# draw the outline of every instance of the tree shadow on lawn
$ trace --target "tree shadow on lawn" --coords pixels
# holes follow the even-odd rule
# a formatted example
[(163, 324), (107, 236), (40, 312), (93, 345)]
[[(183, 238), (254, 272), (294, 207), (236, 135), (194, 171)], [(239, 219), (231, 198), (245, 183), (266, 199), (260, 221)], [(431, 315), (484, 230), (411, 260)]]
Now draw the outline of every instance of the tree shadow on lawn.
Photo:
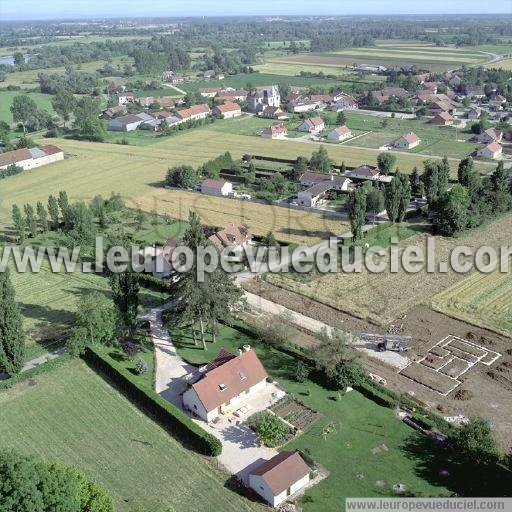
[(441, 444), (418, 434), (412, 434), (406, 440), (401, 449), (407, 457), (415, 462), (415, 471), (417, 476), (436, 486), (444, 486), (449, 490), (449, 494), (470, 497), (512, 496), (512, 472), (502, 466), (494, 465), (478, 464), (474, 461), (464, 461), (456, 453), (448, 442)]

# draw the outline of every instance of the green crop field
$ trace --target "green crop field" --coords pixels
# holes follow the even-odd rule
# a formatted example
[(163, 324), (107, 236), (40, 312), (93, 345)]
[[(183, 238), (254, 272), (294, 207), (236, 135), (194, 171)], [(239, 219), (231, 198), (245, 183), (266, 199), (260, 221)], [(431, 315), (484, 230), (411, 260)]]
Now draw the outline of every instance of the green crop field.
[[(23, 93), (23, 91), (0, 91), (0, 121), (4, 121), (10, 124), (14, 123), (10, 109), (14, 98), (14, 97)], [(30, 98), (34, 100), (38, 107), (47, 111), (51, 114), (54, 114), (51, 102), (52, 96), (47, 94), (31, 92), (28, 94)]]
[[(453, 127), (439, 127), (427, 123), (425, 119), (405, 119), (393, 118), (384, 119), (373, 116), (365, 115), (362, 111), (356, 114), (346, 113), (347, 124), (351, 129), (372, 132), (355, 140), (346, 142), (346, 146), (360, 146), (370, 148), (378, 148), (392, 142), (412, 130), (421, 140), (420, 144), (408, 152), (419, 153), (426, 155), (443, 156), (458, 158), (463, 158), (472, 153), (481, 145), (465, 141), (474, 135)], [(330, 118), (334, 121), (335, 117), (333, 114)]]
[(512, 273), (503, 273), (496, 271), (490, 274), (475, 273), (454, 285), (433, 298), (432, 303), (434, 309), (476, 325), (483, 326), (512, 337)]
[(264, 510), (261, 506), (244, 498), (229, 490), (225, 485), (228, 478), (205, 459), (187, 449), (137, 409), (131, 403), (80, 361), (76, 360), (38, 377), (36, 386), (22, 384), (0, 393), (0, 444), (5, 448), (14, 448), (23, 452), (77, 466), (93, 479), (108, 489), (114, 498), (118, 512), (134, 512), (140, 508), (153, 512), (193, 512), (198, 510), (234, 512)]
[[(32, 89), (38, 87), (37, 77), (39, 73), (52, 74), (52, 73), (63, 74), (65, 73), (65, 67), (56, 67), (54, 68), (49, 68), (15, 72), (6, 74), (6, 78), (4, 82), (2, 82), (2, 86), (7, 86), (11, 85), (18, 86), (24, 89)], [(98, 60), (72, 66), (74, 69), (86, 72), (94, 72), (104, 66), (107, 61), (103, 60)], [(127, 56), (121, 57), (114, 57), (110, 63), (115, 67), (122, 66), (127, 63), (133, 63), (133, 59)]]
[(274, 65), (279, 62), (289, 64), (309, 66), (314, 65), (328, 67), (352, 66), (354, 64), (378, 64), (390, 67), (399, 67), (409, 65), (415, 65), (422, 69), (428, 69), (432, 71), (441, 71), (460, 67), (462, 64), (471, 65), (482, 64), (489, 60), (490, 56), (477, 48), (465, 49), (460, 49), (452, 46), (440, 47), (424, 45), (412, 42), (405, 44), (390, 43), (378, 44), (374, 47), (362, 48), (353, 48), (332, 52), (324, 52), (285, 56), (272, 59)]
[(248, 74), (240, 74), (232, 76), (228, 76), (223, 80), (201, 80), (189, 83), (181, 84), (177, 87), (186, 91), (196, 91), (200, 88), (213, 87), (224, 87), (228, 86), (236, 88), (247, 88), (248, 85), (255, 86), (262, 86), (274, 84), (292, 84), (296, 86), (309, 87), (317, 86), (327, 89), (338, 86), (339, 87), (344, 86), (339, 80), (322, 78), (293, 77), (293, 81), (287, 74), (252, 73)]
[[(46, 201), (48, 196), (66, 189), (71, 200), (89, 200), (97, 194), (109, 195), (113, 191), (121, 193), (129, 207), (141, 207), (146, 211), (168, 212), (173, 218), (186, 219), (190, 208), (200, 208), (216, 226), (239, 220), (253, 224), (256, 234), (266, 234), (265, 225), (272, 217), (282, 239), (298, 243), (316, 241), (340, 224), (319, 214), (312, 214), (265, 205), (203, 196), (186, 192), (164, 190), (161, 185), (168, 168), (178, 164), (188, 164), (196, 166), (229, 150), (236, 159), (247, 153), (294, 159), (301, 155), (309, 157), (320, 146), (302, 142), (269, 140), (258, 137), (233, 134), (207, 129), (187, 131), (178, 135), (165, 138), (148, 146), (131, 146), (56, 139), (49, 139), (51, 143), (62, 147), (69, 156), (64, 161), (24, 172), (18, 175), (2, 180), (0, 191), (0, 227), (10, 226), (12, 204), (22, 205), (28, 202)], [(342, 145), (327, 145), (328, 152), (339, 166), (343, 160), (349, 167), (364, 163), (375, 164), (379, 150), (363, 149)], [(397, 154), (397, 164), (403, 172), (411, 172), (414, 166), (421, 167), (425, 157), (414, 154)], [(450, 160), (452, 171), (455, 176), (458, 160)], [(487, 166), (479, 165), (481, 169), (491, 170), (495, 165)], [(292, 226), (300, 222), (300, 231)]]

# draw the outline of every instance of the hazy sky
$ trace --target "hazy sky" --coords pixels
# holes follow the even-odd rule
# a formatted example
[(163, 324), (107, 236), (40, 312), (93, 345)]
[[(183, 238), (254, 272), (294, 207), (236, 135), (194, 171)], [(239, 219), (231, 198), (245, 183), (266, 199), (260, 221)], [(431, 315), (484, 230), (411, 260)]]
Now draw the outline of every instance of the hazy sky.
[(318, 4), (309, 0), (191, 0), (184, 1), (180, 0), (0, 0), (0, 16), (1, 20), (24, 19), (86, 18), (101, 17), (167, 16), (238, 15), (281, 14), (285, 15), (306, 14), (390, 14), (443, 13), (495, 13), (512, 12), (512, 0), (506, 0), (391, 0), (324, 0)]

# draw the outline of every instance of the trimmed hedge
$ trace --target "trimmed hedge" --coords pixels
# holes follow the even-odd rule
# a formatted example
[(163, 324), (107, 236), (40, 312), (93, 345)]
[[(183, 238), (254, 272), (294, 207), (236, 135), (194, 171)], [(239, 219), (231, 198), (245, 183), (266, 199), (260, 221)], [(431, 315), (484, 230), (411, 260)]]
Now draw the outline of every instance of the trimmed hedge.
[(58, 357), (24, 372), (14, 375), (8, 379), (0, 381), (0, 390), (4, 390), (9, 389), (18, 384), (24, 382), (37, 376), (48, 372), (55, 368), (59, 367), (66, 363), (70, 360), (70, 355), (66, 353)]
[(157, 278), (149, 274), (138, 273), (138, 280), (140, 285), (144, 287), (155, 291), (164, 292), (170, 292), (172, 289), (172, 284), (170, 280), (165, 280)]
[(201, 453), (210, 456), (218, 456), (222, 451), (222, 444), (217, 438), (207, 432), (194, 422), (182, 411), (150, 389), (138, 382), (136, 377), (125, 369), (116, 366), (114, 360), (96, 351), (95, 346), (89, 346), (82, 357), (95, 368), (110, 378), (130, 398), (161, 425)]

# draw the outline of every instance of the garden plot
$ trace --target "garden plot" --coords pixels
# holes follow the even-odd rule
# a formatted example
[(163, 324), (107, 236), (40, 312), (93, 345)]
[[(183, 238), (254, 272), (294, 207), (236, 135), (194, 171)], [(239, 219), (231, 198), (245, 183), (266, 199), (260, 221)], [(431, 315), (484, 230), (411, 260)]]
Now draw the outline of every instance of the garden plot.
[(298, 432), (304, 432), (322, 415), (289, 395), (286, 395), (272, 406), (269, 408), (275, 415), (284, 420), (289, 424), (296, 428)]
[(490, 366), (499, 358), (501, 354), (453, 335), (449, 335), (432, 347), (422, 359), (409, 365), (398, 373), (422, 385), (431, 389), (444, 396), (448, 395), (463, 382), (459, 378), (478, 363)]

